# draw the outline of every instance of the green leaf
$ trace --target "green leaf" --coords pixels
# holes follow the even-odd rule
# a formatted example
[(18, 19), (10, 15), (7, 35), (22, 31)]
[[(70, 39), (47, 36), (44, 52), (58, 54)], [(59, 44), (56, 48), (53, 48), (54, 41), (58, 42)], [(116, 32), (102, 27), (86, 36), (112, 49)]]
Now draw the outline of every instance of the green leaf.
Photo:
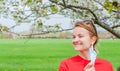
[(18, 23), (20, 24), (22, 21), (23, 20), (18, 19), (17, 22)]
[(60, 29), (60, 26), (59, 25), (55, 25), (55, 28)]
[(46, 14), (45, 13), (44, 8), (41, 12), (42, 15)]
[(27, 0), (25, 4), (28, 4), (32, 3), (32, 0)]
[(7, 31), (9, 30), (7, 26), (3, 26), (2, 29), (3, 27), (3, 31), (9, 32)]
[(33, 9), (32, 10), (36, 11), (37, 9), (37, 7), (35, 6), (31, 8)]
[(39, 22), (38, 20), (37, 25), (39, 28), (42, 28), (43, 24), (40, 20)]
[(28, 3), (31, 3), (33, 1), (31, 0), (27, 0)]
[(2, 30), (2, 25), (0, 23), (0, 30)]
[(5, 5), (5, 2), (3, 0), (2, 4)]
[(16, 18), (19, 17), (15, 15), (12, 17)]
[(51, 7), (52, 13), (58, 12), (58, 8), (54, 6)]
[(113, 9), (115, 9), (115, 7), (114, 6), (110, 6), (108, 9), (108, 13), (112, 13)]
[(12, 5), (14, 6), (18, 6), (19, 4), (20, 3), (16, 2)]
[(91, 13), (87, 10), (86, 13), (87, 14)]
[(37, 0), (34, 2), (39, 3), (39, 2), (42, 3), (42, 0)]

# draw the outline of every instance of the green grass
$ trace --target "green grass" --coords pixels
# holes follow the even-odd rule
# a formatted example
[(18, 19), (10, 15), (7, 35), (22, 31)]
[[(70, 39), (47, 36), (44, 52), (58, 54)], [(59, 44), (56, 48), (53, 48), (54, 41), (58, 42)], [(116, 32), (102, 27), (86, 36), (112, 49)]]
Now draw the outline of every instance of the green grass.
[[(79, 53), (73, 49), (71, 42), (71, 39), (0, 39), (0, 71), (57, 71), (57, 69), (59, 66), (60, 61), (68, 57), (70, 57)], [(99, 51), (98, 57), (103, 58), (108, 60), (112, 63), (115, 70), (120, 66), (120, 45), (120, 40), (115, 40), (103, 39), (105, 40), (100, 40), (97, 46), (97, 47)]]

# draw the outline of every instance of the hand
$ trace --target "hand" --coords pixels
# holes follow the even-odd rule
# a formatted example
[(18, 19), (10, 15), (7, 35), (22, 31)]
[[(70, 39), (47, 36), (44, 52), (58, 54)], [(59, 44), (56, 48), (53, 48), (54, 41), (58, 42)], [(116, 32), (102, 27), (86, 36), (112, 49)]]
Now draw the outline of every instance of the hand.
[(95, 68), (91, 62), (89, 63), (85, 66), (84, 71), (95, 71)]

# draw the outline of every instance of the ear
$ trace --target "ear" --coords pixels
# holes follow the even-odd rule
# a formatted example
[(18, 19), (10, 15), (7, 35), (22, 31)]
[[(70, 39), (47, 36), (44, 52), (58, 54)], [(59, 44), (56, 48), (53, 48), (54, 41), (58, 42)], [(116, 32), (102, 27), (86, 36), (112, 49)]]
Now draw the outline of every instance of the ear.
[(92, 38), (92, 44), (94, 44), (96, 42), (97, 38), (98, 37), (94, 36)]

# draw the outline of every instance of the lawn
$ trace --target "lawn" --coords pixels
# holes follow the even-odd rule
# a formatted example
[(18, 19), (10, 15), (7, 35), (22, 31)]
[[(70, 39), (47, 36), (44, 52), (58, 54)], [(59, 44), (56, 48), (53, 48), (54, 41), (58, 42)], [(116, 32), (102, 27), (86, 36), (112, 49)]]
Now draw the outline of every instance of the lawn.
[[(71, 43), (71, 39), (0, 39), (0, 71), (57, 71), (58, 65), (59, 67), (59, 62), (64, 59), (71, 56), (79, 54), (73, 48)], [(120, 66), (120, 40), (117, 40), (103, 39), (98, 41), (100, 42), (97, 45), (97, 47), (99, 51), (98, 57), (106, 59), (112, 62), (113, 66), (115, 70)]]

